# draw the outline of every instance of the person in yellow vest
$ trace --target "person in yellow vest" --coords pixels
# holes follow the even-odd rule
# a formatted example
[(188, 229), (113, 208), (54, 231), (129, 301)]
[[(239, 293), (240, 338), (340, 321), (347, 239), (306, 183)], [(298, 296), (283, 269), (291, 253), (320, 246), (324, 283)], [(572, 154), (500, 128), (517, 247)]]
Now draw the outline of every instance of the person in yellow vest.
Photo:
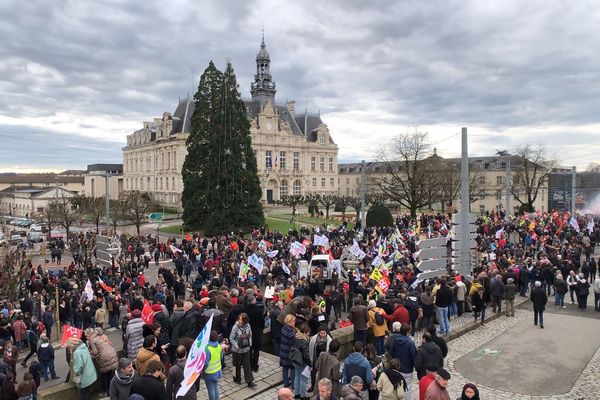
[(209, 338), (209, 342), (206, 349), (206, 359), (203, 372), (203, 378), (206, 383), (208, 391), (209, 400), (219, 400), (219, 388), (218, 383), (222, 376), (222, 359), (224, 355), (222, 347), (218, 342), (218, 331), (212, 330)]

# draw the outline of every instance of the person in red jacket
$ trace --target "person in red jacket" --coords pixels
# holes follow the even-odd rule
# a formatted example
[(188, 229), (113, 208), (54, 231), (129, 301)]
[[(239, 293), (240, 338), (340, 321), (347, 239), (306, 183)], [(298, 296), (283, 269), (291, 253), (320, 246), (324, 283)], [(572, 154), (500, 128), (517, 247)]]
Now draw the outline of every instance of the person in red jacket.
[(425, 394), (430, 384), (435, 381), (436, 376), (438, 367), (434, 365), (426, 367), (426, 375), (422, 377), (419, 381), (419, 400), (425, 400)]
[(396, 307), (393, 313), (389, 315), (383, 314), (384, 319), (388, 321), (395, 322), (400, 322), (401, 324), (405, 324), (410, 325), (410, 318), (408, 310), (404, 306), (402, 301), (398, 301), (396, 304)]

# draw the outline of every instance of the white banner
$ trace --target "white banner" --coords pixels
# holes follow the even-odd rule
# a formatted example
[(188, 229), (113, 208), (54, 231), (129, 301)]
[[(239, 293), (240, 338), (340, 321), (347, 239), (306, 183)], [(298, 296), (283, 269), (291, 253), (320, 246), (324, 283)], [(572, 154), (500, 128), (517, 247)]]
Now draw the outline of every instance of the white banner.
[(306, 247), (299, 242), (296, 241), (290, 244), (290, 254), (295, 257), (296, 256), (300, 254), (304, 255), (306, 252)]
[(265, 251), (266, 255), (270, 258), (272, 258), (276, 257), (279, 251), (280, 250), (275, 250), (271, 251)]
[(255, 253), (250, 256), (248, 260), (249, 264), (258, 270), (259, 274), (263, 272), (262, 271), (264, 267), (264, 263), (263, 259), (259, 257), (256, 253)]
[(186, 394), (201, 374), (206, 360), (206, 348), (208, 344), (214, 315), (211, 314), (211, 317), (200, 333), (191, 347), (187, 358), (184, 371), (184, 377), (180, 388), (177, 393), (176, 397), (185, 396)]
[(329, 247), (329, 239), (325, 236), (324, 235), (322, 236), (314, 235), (314, 239), (313, 242), (315, 246), (322, 246), (326, 248), (327, 250)]
[(85, 295), (86, 293), (87, 299), (91, 302), (92, 302), (94, 297), (94, 292), (91, 283), (91, 282), (88, 278), (86, 285), (84, 289)]

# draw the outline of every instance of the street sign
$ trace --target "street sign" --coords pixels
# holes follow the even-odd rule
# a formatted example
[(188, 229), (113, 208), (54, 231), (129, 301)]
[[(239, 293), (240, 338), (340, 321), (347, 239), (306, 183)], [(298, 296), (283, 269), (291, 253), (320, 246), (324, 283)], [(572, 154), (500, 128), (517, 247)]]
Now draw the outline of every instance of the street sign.
[(113, 257), (119, 254), (120, 250), (120, 246), (111, 243), (111, 238), (107, 236), (98, 235), (96, 238), (96, 259), (99, 264), (104, 267), (112, 267), (112, 263)]
[(154, 221), (162, 221), (162, 213), (161, 213), (155, 212), (157, 213), (152, 213), (148, 215), (148, 218)]
[(447, 254), (447, 249), (445, 246), (443, 247), (426, 248), (421, 250), (420, 250), (416, 253), (419, 258), (419, 259), (423, 260), (435, 258), (441, 258), (446, 256)]
[[(461, 213), (456, 213), (452, 214), (452, 224), (456, 224), (455, 225), (460, 223), (461, 215)], [(469, 213), (468, 216), (468, 223), (472, 224), (476, 223), (477, 217), (477, 215), (472, 213)]]
[(446, 269), (440, 269), (438, 270), (430, 270), (417, 274), (417, 278), (420, 280), (424, 280), (434, 278), (436, 277), (445, 275), (447, 271)]
[(421, 240), (417, 242), (417, 246), (421, 249), (431, 248), (435, 247), (444, 246), (446, 245), (447, 241), (446, 237), (440, 237), (436, 238), (428, 239)]
[[(452, 250), (454, 250), (459, 251), (460, 247), (460, 241), (453, 241), (452, 244)], [(477, 247), (477, 243), (475, 239), (470, 239), (468, 240), (469, 244), (469, 248), (471, 248), (472, 249)]]
[(447, 259), (445, 258), (440, 258), (438, 259), (432, 259), (421, 261), (417, 264), (417, 266), (421, 271), (439, 269), (443, 269), (444, 273), (446, 272), (447, 264)]

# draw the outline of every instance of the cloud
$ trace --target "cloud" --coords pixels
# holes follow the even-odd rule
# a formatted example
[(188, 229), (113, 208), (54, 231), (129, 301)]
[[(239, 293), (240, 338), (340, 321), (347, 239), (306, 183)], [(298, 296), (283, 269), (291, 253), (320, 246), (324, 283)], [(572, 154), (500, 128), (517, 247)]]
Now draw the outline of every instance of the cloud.
[[(195, 92), (199, 76), (211, 59), (221, 66), (229, 59), (233, 62), (242, 94), (248, 97), (263, 21), (279, 101), (297, 99), (297, 109), (319, 110), (340, 149), (340, 160), (373, 159), (375, 152), (374, 143), (382, 144), (413, 126), (427, 131), (441, 154), (456, 154), (460, 148), (459, 139), (446, 139), (467, 125), (472, 133), (471, 154), (489, 154), (497, 148), (517, 148), (524, 143), (543, 142), (566, 163), (583, 167), (595, 157), (590, 150), (600, 123), (598, 119), (600, 60), (595, 54), (600, 44), (597, 9), (586, 2), (540, 1), (520, 2), (515, 0), (496, 3), (473, 1), (421, 2), (374, 1), (284, 2), (272, 0), (216, 2), (170, 1), (131, 1), (63, 2), (60, 6), (43, 0), (21, 1), (0, 2), (0, 37), (10, 39), (0, 42), (0, 138), (19, 149), (19, 140), (9, 137), (33, 130), (39, 139), (69, 141), (83, 147), (111, 140), (117, 160), (126, 135), (141, 126), (143, 121), (173, 110), (179, 97)], [(74, 169), (99, 160), (88, 152), (89, 160), (67, 156), (61, 162)], [(51, 168), (64, 151), (55, 148), (55, 158), (44, 159), (45, 152), (30, 156)], [(12, 164), (2, 158), (0, 169)]]

